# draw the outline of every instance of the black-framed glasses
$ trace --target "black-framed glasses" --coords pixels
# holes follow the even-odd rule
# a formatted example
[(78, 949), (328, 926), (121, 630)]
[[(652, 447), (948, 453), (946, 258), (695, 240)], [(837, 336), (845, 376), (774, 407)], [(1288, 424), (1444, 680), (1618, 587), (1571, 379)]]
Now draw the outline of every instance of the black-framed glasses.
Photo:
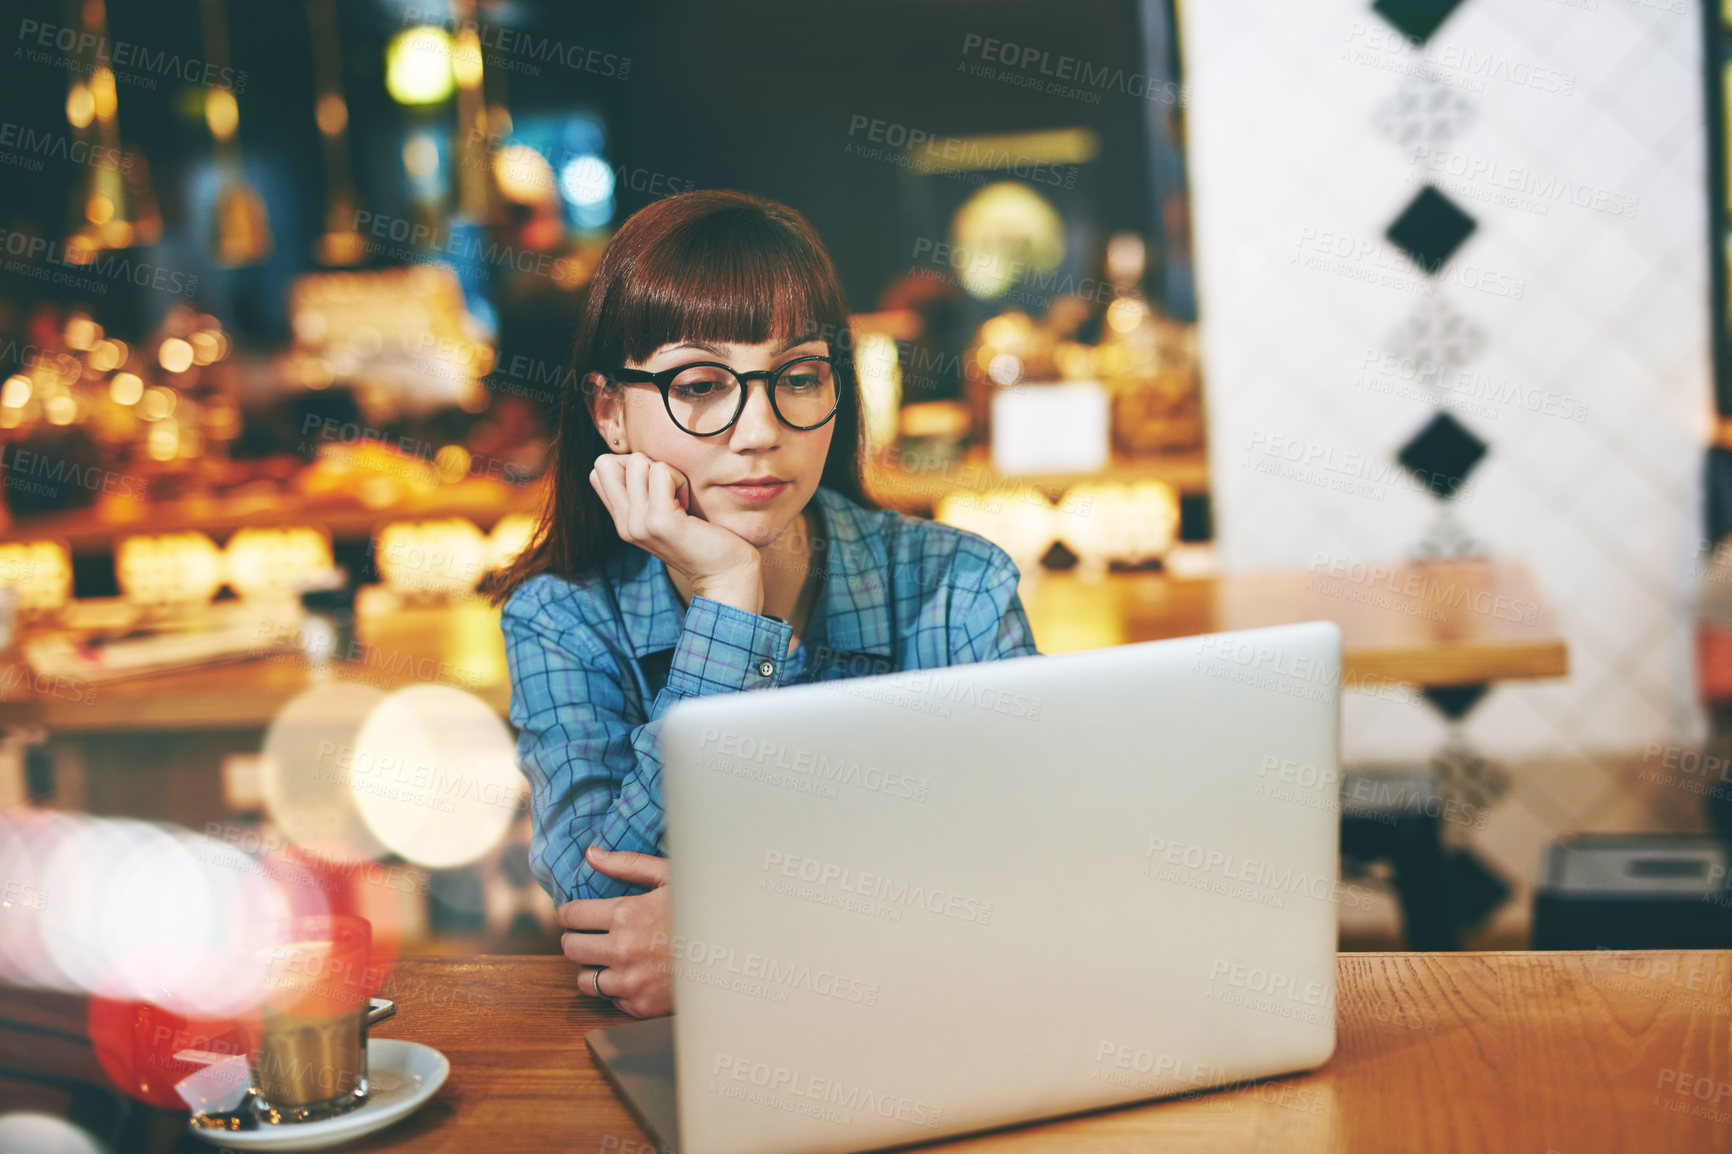
[(740, 373), (722, 362), (694, 362), (654, 373), (622, 368), (611, 371), (610, 377), (623, 383), (650, 383), (659, 389), (670, 417), (684, 432), (701, 437), (715, 436), (731, 428), (745, 408), (748, 381), (765, 378), (773, 412), (783, 424), (798, 431), (808, 431), (826, 424), (839, 408), (839, 391), (832, 357), (804, 355), (774, 369)]

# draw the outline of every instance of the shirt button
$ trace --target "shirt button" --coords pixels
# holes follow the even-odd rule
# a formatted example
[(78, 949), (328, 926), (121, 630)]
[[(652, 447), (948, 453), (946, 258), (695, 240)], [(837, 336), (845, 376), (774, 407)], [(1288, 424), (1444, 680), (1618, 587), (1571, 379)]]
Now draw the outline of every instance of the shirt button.
[(771, 677), (775, 671), (775, 666), (773, 662), (769, 660), (765, 660), (760, 662), (757, 668), (759, 673), (765, 677)]

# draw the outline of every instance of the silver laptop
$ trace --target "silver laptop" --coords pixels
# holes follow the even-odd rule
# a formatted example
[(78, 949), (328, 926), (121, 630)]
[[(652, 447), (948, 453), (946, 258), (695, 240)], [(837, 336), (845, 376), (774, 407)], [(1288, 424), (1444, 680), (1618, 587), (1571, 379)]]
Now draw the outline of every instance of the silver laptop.
[(1310, 623), (692, 699), (671, 710), (661, 729), (672, 895), (674, 1016), (590, 1031), (588, 1047), (659, 1146), (685, 1154), (850, 1154), (1306, 1070), (1333, 1053), (1338, 879), (1340, 630), (1329, 622)]

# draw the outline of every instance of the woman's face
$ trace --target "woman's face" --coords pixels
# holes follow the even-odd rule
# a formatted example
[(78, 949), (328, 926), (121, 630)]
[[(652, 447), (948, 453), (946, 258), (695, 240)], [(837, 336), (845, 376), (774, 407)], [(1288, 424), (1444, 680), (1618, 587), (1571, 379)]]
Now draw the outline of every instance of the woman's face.
[[(770, 404), (766, 379), (748, 381), (746, 406), (733, 426), (714, 436), (696, 437), (674, 424), (655, 385), (633, 384), (597, 395), (596, 425), (616, 453), (640, 452), (683, 473), (692, 487), (688, 512), (732, 531), (760, 549), (774, 543), (816, 493), (834, 433), (835, 418), (816, 429), (799, 431), (780, 422)], [(819, 339), (790, 344), (685, 343), (663, 345), (642, 363), (628, 362), (625, 367), (653, 373), (696, 361), (720, 361), (740, 373), (774, 369), (802, 356), (830, 354), (825, 341)], [(782, 483), (762, 496), (733, 488), (740, 481), (774, 478)]]

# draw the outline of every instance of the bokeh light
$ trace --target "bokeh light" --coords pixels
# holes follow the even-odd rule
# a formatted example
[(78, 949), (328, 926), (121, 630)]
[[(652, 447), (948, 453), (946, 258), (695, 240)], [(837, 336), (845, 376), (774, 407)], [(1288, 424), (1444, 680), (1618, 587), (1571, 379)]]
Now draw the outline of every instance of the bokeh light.
[(267, 813), (289, 838), (314, 857), (331, 862), (369, 861), (385, 855), (386, 848), (362, 820), (349, 786), (350, 768), (358, 735), (366, 718), (385, 698), (385, 692), (366, 685), (340, 682), (312, 687), (288, 702), (271, 722), (264, 741), (262, 785)]
[(503, 147), (493, 159), (493, 172), (501, 194), (514, 202), (531, 205), (541, 203), (554, 196), (554, 173), (547, 159), (532, 147), (517, 142)]
[(46, 944), (42, 915), (56, 896), (50, 886), (50, 867), (60, 844), (71, 836), (79, 824), (74, 818), (52, 811), (13, 809), (0, 812), (0, 876), (8, 880), (8, 891), (0, 908), (0, 980), (20, 987), (77, 990), (71, 978), (60, 970)]
[(185, 371), (193, 365), (193, 349), (190, 343), (178, 337), (172, 337), (163, 341), (159, 349), (159, 362), (164, 369), (171, 373), (179, 373)]
[(22, 1154), (104, 1154), (104, 1146), (85, 1130), (66, 1120), (38, 1112), (19, 1111), (0, 1116), (0, 1150)]
[(350, 778), (356, 806), (378, 840), (409, 861), (433, 868), (449, 868), (474, 862), (499, 845), (520, 808), (523, 782), (515, 763), (513, 738), (501, 718), (480, 698), (451, 686), (427, 684), (396, 691), (369, 715), (356, 740)]
[(386, 88), (393, 99), (405, 105), (436, 104), (449, 98), (455, 86), (452, 63), (452, 40), (444, 30), (429, 24), (404, 29), (391, 39), (386, 48)]

